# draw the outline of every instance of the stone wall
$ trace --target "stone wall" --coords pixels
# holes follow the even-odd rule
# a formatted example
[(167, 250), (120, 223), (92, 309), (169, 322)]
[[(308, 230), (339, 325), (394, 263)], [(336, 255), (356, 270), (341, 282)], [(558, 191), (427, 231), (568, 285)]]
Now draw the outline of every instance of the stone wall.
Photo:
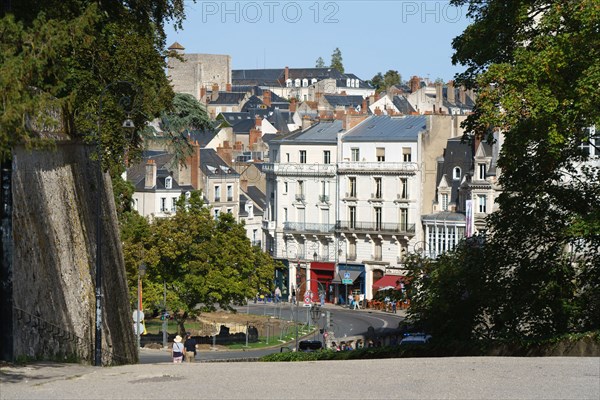
[(99, 193), (97, 163), (89, 159), (95, 148), (71, 142), (61, 142), (52, 150), (30, 152), (22, 148), (15, 148), (13, 154), (13, 301), (14, 309), (13, 346), (14, 358), (72, 359), (90, 362), (94, 360), (94, 345), (96, 312), (95, 303), (96, 225), (96, 201), (100, 199), (102, 207), (102, 233), (103, 353), (102, 360), (105, 365), (137, 362), (137, 358), (122, 251), (110, 178), (104, 174), (104, 190)]
[(174, 58), (168, 59), (168, 74), (173, 86), (175, 92), (182, 93), (187, 93), (192, 95), (199, 100), (200, 94), (200, 89), (205, 88), (207, 92), (212, 90), (212, 85), (216, 83), (221, 91), (225, 91), (227, 84), (231, 84), (231, 57), (227, 55), (203, 54), (184, 54), (184, 62)]

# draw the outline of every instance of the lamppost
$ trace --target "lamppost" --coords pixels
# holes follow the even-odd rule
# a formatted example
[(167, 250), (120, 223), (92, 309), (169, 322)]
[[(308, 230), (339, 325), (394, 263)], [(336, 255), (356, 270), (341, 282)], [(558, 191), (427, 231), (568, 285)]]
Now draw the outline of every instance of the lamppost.
[[(318, 305), (312, 305), (310, 312), (311, 318), (317, 329), (319, 328), (318, 323), (319, 320), (321, 315), (321, 307)], [(316, 340), (316, 329), (315, 331), (314, 337)]]
[[(98, 115), (96, 144), (97, 148), (98, 173), (97, 180), (98, 193), (96, 197), (96, 254), (95, 277), (95, 307), (96, 311), (95, 320), (95, 349), (94, 366), (102, 366), (102, 265), (102, 201), (101, 199), (104, 194), (104, 182), (103, 180), (104, 170), (102, 166), (102, 150), (101, 125), (103, 102), (104, 96), (110, 88), (116, 85), (125, 85), (135, 90), (134, 84), (127, 81), (118, 81), (107, 84), (103, 89), (99, 98), (99, 111)], [(132, 104), (128, 96), (123, 96), (119, 102), (120, 106), (124, 108)], [(122, 126), (129, 129), (135, 128), (133, 121), (127, 117)]]
[(141, 346), (141, 329), (142, 325), (141, 321), (144, 319), (142, 311), (142, 283), (141, 279), (145, 274), (146, 270), (146, 266), (143, 261), (138, 268), (138, 276), (137, 299), (137, 308), (136, 329), (137, 341), (138, 353)]

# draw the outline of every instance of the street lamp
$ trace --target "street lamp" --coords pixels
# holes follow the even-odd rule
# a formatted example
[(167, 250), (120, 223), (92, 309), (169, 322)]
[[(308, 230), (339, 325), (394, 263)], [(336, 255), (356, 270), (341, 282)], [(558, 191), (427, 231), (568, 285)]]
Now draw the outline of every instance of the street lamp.
[(144, 318), (141, 310), (142, 306), (142, 302), (141, 298), (142, 294), (142, 284), (141, 279), (145, 274), (146, 270), (146, 266), (143, 261), (138, 268), (138, 276), (137, 299), (137, 308), (136, 329), (137, 341), (138, 353), (141, 346), (141, 326), (142, 326), (141, 322)]
[[(311, 318), (317, 329), (319, 328), (318, 326), (318, 322), (320, 318), (321, 314), (321, 308), (319, 305), (313, 304), (310, 310), (310, 314)], [(315, 331), (314, 337), (316, 340), (316, 329)]]
[[(102, 165), (102, 153), (101, 126), (103, 102), (104, 96), (110, 88), (116, 85), (125, 85), (135, 90), (134, 84), (127, 81), (118, 81), (107, 84), (103, 89), (99, 98), (99, 109), (97, 125), (97, 139), (98, 175), (97, 180), (98, 194), (96, 197), (96, 254), (95, 277), (95, 307), (96, 311), (95, 322), (95, 349), (94, 366), (102, 366), (102, 265), (102, 202), (101, 198), (104, 194), (104, 185), (103, 177), (104, 171)], [(124, 108), (131, 104), (127, 96), (123, 96), (119, 102), (120, 106)], [(135, 128), (133, 121), (127, 117), (122, 126), (129, 129)]]

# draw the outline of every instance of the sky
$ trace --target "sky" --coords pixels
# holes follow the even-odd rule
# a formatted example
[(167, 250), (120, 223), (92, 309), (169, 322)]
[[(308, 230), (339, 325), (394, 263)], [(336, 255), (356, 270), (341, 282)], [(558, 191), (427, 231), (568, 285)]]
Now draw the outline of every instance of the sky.
[(330, 62), (332, 53), (336, 47), (341, 49), (345, 71), (353, 73), (363, 80), (371, 79), (376, 73), (397, 70), (405, 81), (414, 75), (433, 80), (440, 78), (447, 82), (464, 69), (460, 66), (453, 66), (451, 62), (452, 51), (451, 40), (460, 34), (469, 23), (464, 9), (451, 6), (448, 1), (358, 0), (318, 1), (312, 0), (200, 1), (185, 0), (186, 16), (182, 31), (175, 31), (171, 25), (166, 28), (168, 46), (176, 41), (185, 47), (185, 53), (227, 54), (232, 57), (232, 69), (293, 68), (313, 68), (318, 57), (322, 57), (327, 66)]

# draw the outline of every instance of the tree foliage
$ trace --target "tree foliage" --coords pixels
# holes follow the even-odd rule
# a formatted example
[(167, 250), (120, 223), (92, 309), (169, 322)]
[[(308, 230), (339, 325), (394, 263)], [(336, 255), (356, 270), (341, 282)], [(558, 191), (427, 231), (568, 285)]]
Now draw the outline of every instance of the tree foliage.
[(401, 83), (401, 76), (398, 71), (394, 70), (388, 70), (384, 75), (380, 72), (375, 75), (370, 81), (370, 84), (375, 88), (377, 93), (383, 92), (387, 90), (393, 86)]
[[(503, 192), (497, 200), (500, 209), (489, 218), (490, 233), (485, 242), (483, 257), (468, 253), (462, 248), (439, 259), (434, 272), (425, 274), (430, 280), (417, 280), (427, 292), (426, 301), (419, 298), (415, 312), (439, 332), (451, 332), (465, 339), (469, 330), (475, 336), (516, 341), (524, 339), (552, 337), (571, 332), (600, 329), (600, 173), (597, 165), (583, 149), (590, 139), (590, 126), (600, 126), (600, 111), (597, 106), (600, 94), (600, 8), (595, 0), (565, 2), (524, 0), (511, 2), (492, 0), (485, 1), (455, 0), (454, 4), (468, 6), (473, 23), (452, 43), (456, 51), (453, 60), (468, 67), (459, 77), (462, 82), (478, 89), (478, 98), (473, 114), (468, 117), (466, 127), (471, 134), (486, 138), (496, 129), (501, 129), (504, 138), (498, 163)], [(454, 324), (467, 325), (467, 332), (456, 332)], [(465, 286), (468, 301), (475, 300), (475, 304), (466, 304), (461, 297)]]
[(341, 73), (344, 73), (344, 69), (343, 62), (342, 54), (340, 49), (336, 47), (331, 56), (331, 60), (330, 67), (337, 70)]
[[(130, 150), (129, 156), (134, 157), (142, 142), (138, 134), (125, 133), (121, 126), (126, 116), (134, 120), (137, 129), (142, 128), (148, 120), (170, 106), (173, 94), (165, 75), (166, 59), (164, 24), (172, 22), (179, 27), (184, 16), (182, 0), (97, 1), (89, 0), (50, 0), (46, 1), (22, 0), (4, 5), (0, 23), (0, 152), (5, 158), (14, 144), (21, 143), (31, 146), (45, 143), (60, 134), (95, 141), (99, 128), (104, 159), (107, 167), (121, 163), (126, 149)], [(121, 103), (127, 96), (130, 100), (129, 104)], [(132, 84), (118, 84), (121, 80)], [(102, 112), (100, 116), (100, 102), (102, 98)]]
[(319, 56), (317, 60), (316, 59), (315, 67), (318, 68), (324, 68), (326, 67), (324, 62), (323, 58)]
[(130, 275), (136, 276), (137, 266), (142, 259), (146, 264), (148, 269), (144, 292), (145, 304), (158, 308), (162, 307), (163, 283), (167, 288), (167, 305), (179, 323), (180, 330), (184, 331), (184, 318), (198, 314), (204, 310), (213, 310), (217, 307), (230, 310), (232, 305), (243, 304), (246, 298), (254, 297), (257, 291), (265, 292), (272, 290), (275, 264), (274, 260), (258, 248), (251, 246), (243, 225), (236, 222), (231, 214), (222, 213), (217, 220), (212, 217), (210, 209), (204, 206), (199, 192), (193, 192), (188, 200), (182, 197), (178, 203), (176, 214), (170, 218), (155, 219), (150, 223), (133, 215), (123, 227), (126, 259)]

